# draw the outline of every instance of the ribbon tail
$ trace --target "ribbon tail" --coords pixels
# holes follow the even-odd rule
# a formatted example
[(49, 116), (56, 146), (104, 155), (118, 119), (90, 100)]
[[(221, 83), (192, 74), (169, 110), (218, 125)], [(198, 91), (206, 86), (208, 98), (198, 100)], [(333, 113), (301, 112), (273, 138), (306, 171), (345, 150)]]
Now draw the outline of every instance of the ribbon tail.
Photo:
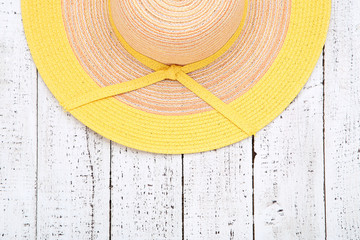
[(66, 111), (71, 111), (88, 104), (97, 101), (111, 97), (143, 88), (161, 81), (166, 78), (166, 72), (163, 70), (157, 71), (143, 77), (138, 78), (133, 80), (100, 88), (97, 88), (78, 97), (71, 99), (71, 102), (66, 102), (62, 104)]
[(249, 136), (255, 135), (255, 130), (250, 123), (233, 108), (229, 105), (225, 103), (208, 90), (185, 73), (180, 71), (177, 76), (177, 80), (183, 85), (216, 110), (226, 118)]

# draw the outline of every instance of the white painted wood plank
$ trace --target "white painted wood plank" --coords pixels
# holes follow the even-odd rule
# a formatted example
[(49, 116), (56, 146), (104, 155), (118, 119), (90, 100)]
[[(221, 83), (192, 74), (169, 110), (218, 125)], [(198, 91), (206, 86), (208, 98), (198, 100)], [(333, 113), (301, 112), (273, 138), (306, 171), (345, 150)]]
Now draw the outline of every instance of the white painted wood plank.
[(19, 1), (7, 0), (0, 0), (0, 239), (34, 239), (36, 230), (36, 157), (37, 148), (36, 139), (36, 97), (37, 93), (36, 74), (36, 68), (32, 62), (23, 31)]
[(110, 142), (91, 131), (69, 114), (65, 113), (40, 78), (39, 83), (39, 128), (38, 179), (38, 202), (37, 229), (38, 239), (107, 239), (109, 235), (109, 205), (110, 193), (109, 186), (110, 164)]
[(239, 143), (214, 151), (204, 153), (188, 155), (184, 155), (184, 239), (248, 239), (252, 239), (253, 235), (252, 199), (252, 142), (250, 138)]
[(136, 151), (117, 144), (112, 144), (112, 162), (111, 171), (112, 190), (111, 199), (112, 203), (111, 220), (111, 227), (112, 239), (146, 240), (155, 239), (182, 239), (182, 189), (181, 185), (182, 171), (181, 155), (160, 155)]
[(255, 192), (254, 196), (255, 206), (255, 239), (285, 239), (325, 239), (325, 223), (323, 157), (323, 76), (322, 59), (320, 59), (310, 80), (295, 101), (275, 121), (255, 136), (255, 150), (256, 154), (254, 175), (255, 179)]
[(360, 1), (356, 0), (347, 1), (339, 0), (334, 0), (331, 25), (325, 52), (325, 87), (326, 91), (325, 100), (325, 138), (326, 190), (326, 199), (328, 239), (360, 239)]

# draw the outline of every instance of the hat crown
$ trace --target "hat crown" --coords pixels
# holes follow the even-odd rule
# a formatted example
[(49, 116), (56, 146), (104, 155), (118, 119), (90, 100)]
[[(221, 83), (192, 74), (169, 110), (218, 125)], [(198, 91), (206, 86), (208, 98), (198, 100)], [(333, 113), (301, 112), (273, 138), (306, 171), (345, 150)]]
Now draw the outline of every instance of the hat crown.
[(144, 55), (163, 63), (168, 64), (184, 65), (199, 61), (210, 56), (224, 46), (238, 28), (244, 13), (245, 0), (110, 0), (110, 6), (113, 20), (117, 29), (130, 46)]

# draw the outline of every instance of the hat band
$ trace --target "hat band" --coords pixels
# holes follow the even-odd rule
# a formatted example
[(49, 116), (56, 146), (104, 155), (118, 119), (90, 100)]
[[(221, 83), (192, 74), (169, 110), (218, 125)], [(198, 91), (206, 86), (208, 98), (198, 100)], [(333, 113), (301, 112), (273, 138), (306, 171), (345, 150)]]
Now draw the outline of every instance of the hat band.
[[(232, 47), (236, 41), (239, 37), (244, 27), (248, 13), (249, 7), (249, 0), (244, 0), (244, 11), (242, 19), (236, 31), (231, 38), (227, 41), (225, 45), (212, 55), (202, 60), (183, 66), (182, 70), (186, 73), (190, 73), (205, 67), (212, 63)], [(120, 33), (117, 28), (114, 21), (111, 9), (111, 0), (108, 0), (108, 11), (110, 23), (115, 34), (120, 42), (127, 52), (128, 52), (135, 58), (143, 64), (151, 69), (157, 71), (165, 68), (169, 65), (164, 64), (149, 57), (144, 55), (136, 50), (128, 44), (124, 38)]]
[(109, 1), (109, 14), (111, 24), (119, 40), (123, 46), (129, 53), (146, 66), (154, 70), (155, 72), (145, 76), (136, 79), (121, 83), (99, 88), (79, 96), (74, 96), (71, 101), (62, 103), (65, 109), (70, 112), (85, 105), (121, 94), (140, 89), (164, 80), (172, 80), (180, 82), (184, 86), (212, 107), (249, 136), (253, 135), (256, 131), (252, 125), (232, 107), (224, 102), (188, 75), (187, 73), (193, 72), (206, 66), (213, 62), (228, 50), (235, 42), (238, 38), (245, 24), (248, 7), (248, 0), (245, 1), (245, 5), (243, 18), (236, 32), (221, 49), (211, 56), (200, 61), (183, 66), (173, 65), (166, 65), (148, 57), (138, 52), (129, 45), (117, 30), (111, 15), (110, 0)]

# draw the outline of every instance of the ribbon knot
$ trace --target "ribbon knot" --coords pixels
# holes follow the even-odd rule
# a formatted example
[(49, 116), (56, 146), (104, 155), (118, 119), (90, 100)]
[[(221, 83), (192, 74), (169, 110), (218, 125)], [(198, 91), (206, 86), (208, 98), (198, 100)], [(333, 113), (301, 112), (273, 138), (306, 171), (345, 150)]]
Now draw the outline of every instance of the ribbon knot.
[(73, 98), (69, 101), (62, 104), (67, 111), (72, 111), (78, 108), (93, 102), (136, 90), (146, 87), (166, 79), (177, 81), (183, 85), (211, 106), (221, 114), (249, 136), (253, 135), (256, 132), (251, 123), (247, 121), (245, 117), (240, 115), (236, 110), (213, 94), (207, 89), (192, 78), (184, 71), (182, 66), (176, 65), (171, 65), (147, 75), (130, 81), (95, 89), (94, 90)]
[(251, 123), (247, 121), (245, 117), (240, 115), (236, 110), (224, 102), (192, 78), (184, 71), (182, 66), (176, 65), (172, 65), (147, 75), (130, 81), (95, 89), (94, 90), (73, 98), (69, 102), (61, 103), (67, 111), (72, 111), (78, 108), (93, 102), (136, 90), (156, 83), (166, 79), (177, 81), (183, 85), (211, 106), (221, 114), (249, 136), (253, 135), (256, 132)]
[(182, 66), (177, 65), (173, 65), (169, 66), (169, 67), (165, 69), (166, 77), (167, 79), (174, 80), (174, 81), (179, 79), (178, 78), (179, 74), (183, 72), (182, 70)]

